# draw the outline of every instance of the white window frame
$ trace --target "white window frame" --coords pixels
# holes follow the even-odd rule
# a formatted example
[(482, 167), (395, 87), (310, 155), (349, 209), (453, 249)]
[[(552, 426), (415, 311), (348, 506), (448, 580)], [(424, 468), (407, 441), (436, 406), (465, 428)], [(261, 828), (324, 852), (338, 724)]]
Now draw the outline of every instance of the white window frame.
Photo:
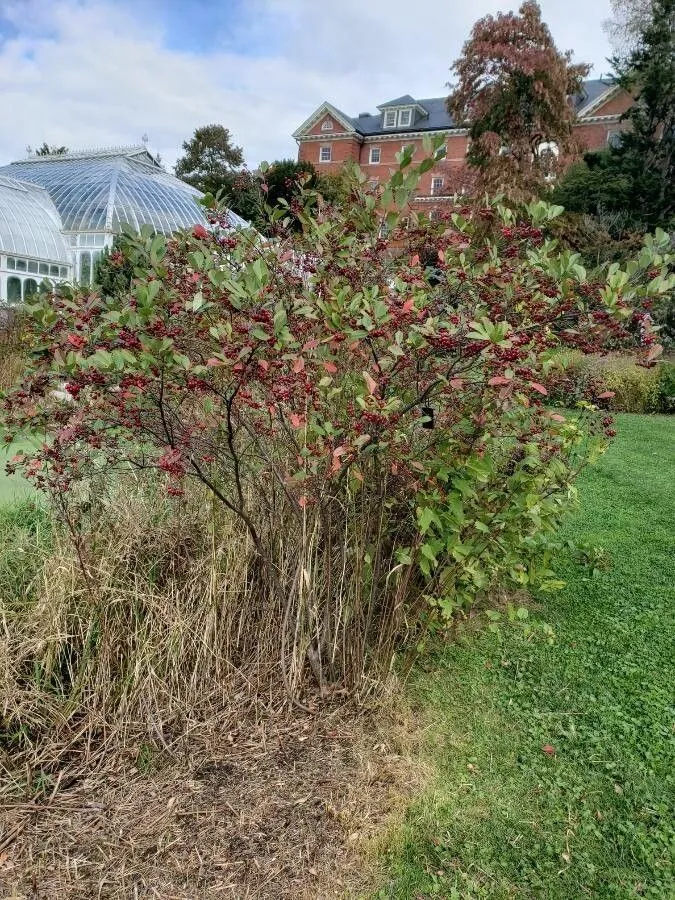
[[(444, 184), (444, 178), (441, 176), (432, 176), (431, 183), (431, 195), (436, 196), (441, 195), (443, 190)], [(440, 181), (440, 184), (435, 184)]]
[[(407, 108), (399, 110), (398, 121), (399, 127), (410, 127), (412, 124), (412, 108)], [(403, 121), (405, 115), (407, 121)]]
[[(330, 163), (332, 160), (332, 145), (323, 145), (320, 147), (319, 160), (320, 163)], [(324, 151), (327, 151), (327, 158), (324, 158)]]
[(383, 120), (383, 128), (393, 128), (397, 127), (397, 120), (398, 118), (396, 109), (386, 109), (384, 113)]
[[(381, 147), (377, 146), (373, 146), (370, 148), (369, 159), (369, 164), (376, 165), (381, 163)], [(373, 157), (376, 152), (378, 157), (379, 158), (375, 159)]]
[(322, 123), (321, 127), (321, 131), (332, 131), (334, 127), (333, 122), (331, 118), (326, 118)]

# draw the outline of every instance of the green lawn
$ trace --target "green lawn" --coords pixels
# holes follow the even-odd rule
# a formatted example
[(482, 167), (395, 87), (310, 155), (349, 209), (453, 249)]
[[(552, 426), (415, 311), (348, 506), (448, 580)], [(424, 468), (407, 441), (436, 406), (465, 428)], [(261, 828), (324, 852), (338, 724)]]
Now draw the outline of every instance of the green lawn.
[(18, 475), (8, 476), (6, 473), (5, 468), (7, 461), (21, 449), (21, 445), (14, 444), (8, 449), (0, 444), (0, 507), (10, 505), (14, 502), (22, 500), (34, 493), (33, 487)]
[[(675, 550), (675, 418), (618, 415), (619, 435), (605, 457), (580, 481), (581, 509), (566, 524), (565, 536), (603, 546), (611, 553), (611, 568), (594, 575), (564, 556), (557, 569), (568, 584), (560, 593), (542, 599), (537, 615), (556, 629), (555, 645), (529, 641), (515, 628), (506, 628), (501, 638), (485, 631), (449, 648), (429, 672), (417, 674), (410, 691), (433, 720), (431, 751), (438, 765), (438, 778), (430, 791), (410, 809), (405, 826), (387, 855), (388, 883), (378, 898), (584, 898), (675, 898), (675, 754), (674, 750), (675, 624), (674, 562)], [(547, 744), (556, 749), (553, 756), (543, 751)]]

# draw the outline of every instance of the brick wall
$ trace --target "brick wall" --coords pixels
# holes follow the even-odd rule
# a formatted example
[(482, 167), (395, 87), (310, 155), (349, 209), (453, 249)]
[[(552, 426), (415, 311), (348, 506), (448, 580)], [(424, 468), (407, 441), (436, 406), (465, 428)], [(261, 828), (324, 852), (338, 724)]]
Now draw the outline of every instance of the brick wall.
[[(382, 183), (386, 181), (397, 164), (394, 156), (405, 146), (412, 144), (416, 147), (415, 155), (418, 159), (424, 154), (422, 138), (408, 138), (403, 134), (395, 137), (388, 134), (366, 139), (360, 136), (340, 136), (342, 124), (326, 114), (315, 123), (308, 132), (314, 139), (300, 140), (298, 159), (311, 162), (319, 172), (337, 172), (347, 160), (356, 161), (372, 182)], [(443, 177), (440, 195), (451, 195), (470, 187), (470, 177), (466, 167), (466, 156), (468, 145), (468, 137), (464, 135), (450, 135), (447, 140), (447, 157), (421, 179), (418, 193), (427, 209), (444, 205), (442, 200), (435, 201), (430, 198), (439, 192), (432, 192), (433, 178)], [(575, 126), (575, 132), (583, 151), (603, 149), (608, 146), (610, 135), (628, 127), (627, 123), (621, 123), (614, 119), (595, 122), (582, 122)], [(593, 111), (593, 117), (617, 117), (630, 107), (633, 99), (623, 91)], [(322, 162), (320, 156), (321, 146), (331, 146), (331, 162)], [(330, 118), (334, 126), (332, 130), (322, 130), (322, 123)], [(373, 148), (379, 149), (379, 161), (371, 162)]]

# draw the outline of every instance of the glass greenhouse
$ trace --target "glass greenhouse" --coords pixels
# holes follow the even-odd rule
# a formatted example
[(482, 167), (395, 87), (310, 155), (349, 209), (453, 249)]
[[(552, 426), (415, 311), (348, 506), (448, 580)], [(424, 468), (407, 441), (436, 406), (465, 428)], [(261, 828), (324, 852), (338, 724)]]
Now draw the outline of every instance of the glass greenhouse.
[(47, 191), (38, 185), (0, 176), (0, 301), (15, 303), (25, 300), (37, 291), (39, 283), (45, 278), (56, 281), (72, 278), (72, 260), (68, 242), (61, 230), (61, 223), (58, 212)]
[[(73, 267), (72, 277), (83, 283), (91, 283), (96, 261), (104, 248), (112, 244), (113, 237), (125, 222), (138, 231), (144, 224), (150, 225), (155, 231), (168, 234), (206, 221), (202, 208), (197, 201), (201, 195), (197, 190), (166, 172), (144, 146), (137, 146), (42, 156), (32, 156), (0, 168), (0, 177), (30, 182), (45, 189), (57, 211)], [(247, 227), (247, 222), (230, 212), (230, 220), (233, 227)], [(3, 202), (0, 198), (0, 219)]]

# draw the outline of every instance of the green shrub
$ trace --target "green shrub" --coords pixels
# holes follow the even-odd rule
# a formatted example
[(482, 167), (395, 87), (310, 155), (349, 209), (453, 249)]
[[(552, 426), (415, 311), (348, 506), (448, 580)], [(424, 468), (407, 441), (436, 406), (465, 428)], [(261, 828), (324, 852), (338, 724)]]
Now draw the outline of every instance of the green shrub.
[[(444, 628), (496, 585), (556, 588), (548, 539), (574, 495), (572, 480), (587, 461), (600, 453), (612, 431), (597, 418), (592, 429), (547, 409), (544, 363), (554, 347), (600, 351), (607, 346), (635, 345), (640, 336), (632, 326), (644, 300), (671, 289), (667, 235), (659, 235), (630, 268), (590, 277), (572, 252), (559, 252), (543, 239), (542, 226), (558, 211), (540, 201), (519, 215), (498, 203), (458, 211), (449, 222), (412, 221), (409, 231), (398, 226), (420, 179), (443, 155), (440, 137), (435, 152), (415, 167), (409, 147), (381, 196), (368, 191), (366, 175), (359, 175), (346, 204), (299, 203), (290, 222), (287, 208), (275, 212), (275, 242), (229, 226), (223, 213), (213, 210), (210, 224), (169, 239), (146, 230), (127, 239), (136, 277), (127, 292), (59, 291), (32, 304), (37, 337), (44, 350), (20, 387), (4, 402), (7, 433), (43, 435), (37, 449), (12, 464), (52, 495), (73, 524), (97, 517), (96, 500), (87, 490), (93, 481), (160, 478), (178, 508), (198, 484), (236, 531), (247, 589), (234, 596), (237, 622), (264, 622), (276, 638), (267, 645), (288, 690), (297, 700), (313, 677), (320, 689), (368, 692), (383, 682), (401, 651), (415, 652), (429, 628)], [(642, 341), (652, 340), (649, 321), (642, 315)]]
[(585, 362), (585, 368), (592, 380), (597, 380), (603, 385), (603, 391), (613, 392), (614, 396), (607, 399), (607, 407), (614, 411), (638, 413), (651, 413), (659, 410), (661, 393), (659, 366), (649, 368), (637, 364), (634, 358), (626, 356), (609, 356), (607, 357), (589, 357)]
[(661, 412), (668, 413), (675, 413), (675, 363), (665, 359), (659, 366), (659, 387), (660, 399), (659, 408)]
[(668, 391), (672, 397), (674, 388), (673, 365), (663, 363), (649, 367), (638, 364), (634, 355), (585, 355), (579, 352), (555, 354), (545, 382), (553, 405), (573, 407), (584, 401), (618, 412), (651, 413), (665, 410), (668, 405)]

